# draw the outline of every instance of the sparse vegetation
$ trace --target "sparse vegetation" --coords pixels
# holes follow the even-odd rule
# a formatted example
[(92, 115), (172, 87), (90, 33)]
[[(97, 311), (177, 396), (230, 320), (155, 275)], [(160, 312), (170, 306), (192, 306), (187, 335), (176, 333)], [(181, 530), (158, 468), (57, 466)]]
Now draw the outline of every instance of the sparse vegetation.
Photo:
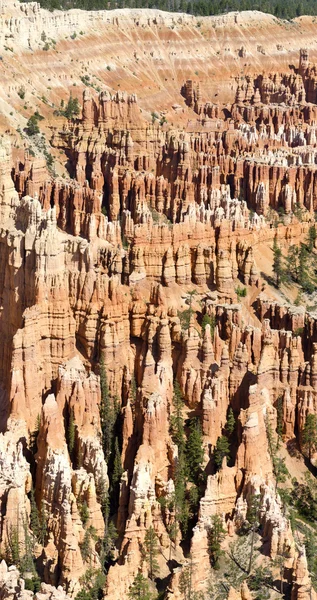
[(33, 136), (39, 134), (40, 132), (39, 124), (38, 123), (44, 118), (36, 111), (28, 120), (26, 127), (26, 132), (29, 136)]
[(20, 87), (17, 92), (20, 98), (23, 99), (25, 98), (26, 91), (24, 86), (20, 86)]
[(202, 333), (204, 333), (206, 326), (209, 325), (210, 327), (211, 338), (213, 339), (214, 335), (215, 325), (215, 319), (214, 315), (210, 315), (206, 314), (203, 316), (202, 323)]
[(238, 286), (235, 290), (236, 293), (239, 298), (244, 297), (246, 297), (247, 293), (247, 291), (246, 287), (242, 288), (243, 287)]
[(61, 100), (59, 109), (54, 111), (55, 116), (63, 116), (68, 119), (70, 120), (79, 115), (81, 107), (80, 106), (79, 99), (75, 98), (70, 94), (69, 98), (66, 105), (66, 107), (63, 99)]

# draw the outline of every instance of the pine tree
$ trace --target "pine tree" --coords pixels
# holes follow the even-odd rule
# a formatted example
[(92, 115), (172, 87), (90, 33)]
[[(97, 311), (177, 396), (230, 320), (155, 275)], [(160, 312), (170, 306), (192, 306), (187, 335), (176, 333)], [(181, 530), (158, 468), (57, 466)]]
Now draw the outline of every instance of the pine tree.
[(304, 542), (306, 553), (308, 569), (314, 586), (316, 589), (317, 579), (317, 540), (315, 535), (312, 530), (307, 529)]
[(214, 315), (210, 315), (206, 314), (203, 317), (202, 322), (202, 326), (201, 324), (202, 329), (202, 333), (206, 332), (205, 331), (206, 326), (209, 325), (210, 327), (210, 332), (212, 340), (214, 338), (215, 324), (215, 319)]
[(184, 404), (180, 386), (176, 380), (174, 383), (174, 394), (173, 396), (174, 412), (171, 418), (171, 423), (172, 437), (178, 448), (178, 456), (175, 470), (174, 483), (175, 490), (174, 497), (174, 505), (177, 523), (178, 521), (180, 523), (183, 535), (187, 532), (189, 512), (186, 500), (186, 487), (187, 475), (185, 451), (186, 446), (185, 439), (183, 416), (183, 408)]
[(260, 502), (261, 500), (259, 495), (252, 494), (249, 500), (246, 518), (251, 526), (251, 537), (250, 554), (248, 572), (250, 574), (252, 568), (254, 548), (255, 534), (257, 529), (259, 525), (259, 520), (258, 516), (260, 507)]
[(300, 286), (306, 288), (309, 281), (310, 280), (308, 270), (308, 264), (307, 266), (308, 259), (308, 255), (307, 250), (305, 244), (300, 243), (299, 256), (299, 269), (298, 282)]
[(118, 438), (116, 436), (114, 446), (114, 454), (112, 470), (111, 477), (111, 511), (113, 515), (117, 511), (119, 498), (121, 477), (123, 472)]
[(225, 430), (228, 434), (228, 436), (232, 435), (233, 432), (236, 424), (234, 414), (232, 409), (230, 406), (229, 410), (226, 424), (225, 426)]
[(221, 468), (224, 457), (228, 457), (230, 454), (230, 449), (228, 440), (226, 436), (222, 436), (217, 438), (216, 446), (214, 452), (214, 460), (217, 467), (219, 469)]
[(312, 452), (316, 448), (317, 444), (317, 415), (312, 413), (307, 415), (305, 423), (303, 430), (302, 438), (304, 447), (308, 450), (308, 454), (309, 460), (311, 460)]
[(282, 483), (286, 481), (286, 477), (290, 474), (289, 473), (285, 464), (285, 458), (277, 457), (277, 452), (279, 445), (279, 437), (275, 441), (273, 434), (272, 427), (267, 416), (265, 423), (268, 443), (268, 447), (273, 467), (273, 472), (275, 477), (276, 483), (276, 490), (278, 486), (278, 483)]
[(191, 555), (189, 565), (183, 568), (180, 577), (180, 582), (179, 589), (180, 591), (183, 595), (185, 600), (192, 600), (192, 592), (193, 592), (192, 588), (193, 568), (193, 563)]
[(79, 544), (82, 558), (84, 562), (88, 562), (88, 560), (91, 555), (91, 542), (90, 544), (91, 536), (88, 528), (85, 532), (84, 536), (83, 541)]
[(315, 225), (312, 225), (309, 229), (308, 234), (307, 245), (309, 252), (312, 252), (315, 246), (315, 245), (317, 234)]
[(193, 312), (192, 305), (193, 300), (195, 295), (197, 295), (197, 291), (194, 289), (188, 292), (187, 293), (187, 298), (186, 300), (189, 305), (189, 308), (191, 313)]
[(109, 494), (105, 482), (105, 481), (102, 477), (98, 484), (97, 489), (97, 494), (98, 500), (101, 506), (101, 511), (103, 516), (105, 527), (104, 532), (104, 536), (102, 542), (102, 546), (100, 556), (101, 563), (107, 566), (113, 558), (113, 553), (118, 535), (114, 523), (110, 519), (110, 503)]
[(120, 482), (123, 471), (120, 452), (119, 445), (118, 437), (115, 438), (114, 455), (114, 459), (112, 477), (112, 484), (114, 487)]
[(131, 600), (152, 600), (152, 594), (151, 594), (148, 581), (145, 579), (141, 573), (138, 573), (129, 589), (128, 596)]
[(284, 580), (285, 562), (285, 557), (283, 552), (282, 554), (278, 554), (272, 562), (272, 567), (277, 569), (279, 573), (280, 581), (280, 591), (283, 596), (283, 584)]
[(131, 378), (130, 389), (130, 400), (133, 418), (134, 420), (135, 416), (135, 408), (137, 393), (137, 387), (135, 377), (133, 374)]
[(6, 562), (10, 565), (15, 565), (19, 567), (20, 563), (21, 550), (21, 546), (18, 526), (14, 526), (11, 524), (9, 529), (7, 533), (6, 554)]
[(189, 564), (183, 568), (180, 577), (179, 590), (183, 596), (184, 600), (204, 600), (205, 597), (203, 593), (194, 591), (192, 582), (193, 578), (194, 567), (193, 562), (191, 554), (190, 556)]
[(40, 513), (39, 516), (39, 521), (40, 525), (39, 530), (39, 543), (44, 547), (45, 543), (47, 532), (47, 522), (48, 520), (45, 505), (44, 500), (42, 500)]
[(40, 133), (40, 129), (38, 124), (38, 120), (36, 116), (34, 115), (32, 115), (28, 120), (27, 122), (26, 131), (29, 136), (31, 136), (36, 135)]
[(80, 106), (79, 102), (77, 98), (73, 98), (71, 94), (66, 105), (64, 112), (63, 110), (62, 113), (67, 119), (71, 120), (74, 116), (78, 116), (80, 112)]
[(100, 359), (100, 385), (101, 389), (100, 416), (101, 427), (102, 435), (103, 449), (106, 462), (108, 462), (112, 450), (113, 436), (113, 432), (115, 420), (114, 412), (110, 397), (110, 393), (107, 378), (103, 357)]
[(109, 496), (105, 480), (102, 476), (98, 482), (97, 489), (97, 497), (101, 507), (101, 511), (103, 516), (104, 521), (106, 524), (109, 518)]
[(184, 403), (182, 393), (178, 382), (175, 379), (174, 386), (173, 402), (174, 408), (174, 412), (171, 418), (171, 426), (173, 441), (177, 444), (178, 448), (185, 449), (185, 439), (183, 417), (183, 409)]
[(272, 268), (276, 278), (276, 284), (277, 288), (279, 288), (284, 278), (284, 272), (282, 258), (282, 253), (280, 248), (277, 244), (276, 238), (274, 238), (273, 251), (273, 266)]
[(189, 329), (194, 311), (192, 307), (193, 300), (195, 295), (197, 294), (197, 290), (192, 290), (188, 292), (187, 293), (186, 302), (189, 306), (189, 308), (182, 311), (178, 311), (178, 316), (180, 320), (181, 328), (182, 330), (186, 331)]
[(226, 533), (222, 523), (222, 519), (218, 515), (214, 515), (211, 519), (211, 527), (208, 534), (208, 544), (209, 552), (213, 568), (218, 570), (219, 566), (219, 560), (223, 552), (221, 548), (221, 544), (225, 537)]
[(277, 400), (277, 429), (276, 429), (278, 436), (279, 440), (282, 436), (283, 432), (283, 423), (284, 407), (284, 403), (283, 396), (279, 396)]
[(40, 520), (39, 513), (36, 502), (34, 492), (34, 490), (33, 485), (30, 492), (30, 526), (33, 533), (36, 539), (39, 540), (40, 534)]
[(175, 512), (177, 522), (179, 522), (181, 526), (183, 536), (185, 536), (187, 531), (188, 526), (189, 512), (186, 500), (186, 487), (187, 475), (186, 468), (185, 455), (184, 450), (180, 447), (175, 472), (174, 488), (175, 488), (174, 496)]
[(40, 430), (41, 423), (40, 414), (38, 414), (36, 419), (35, 428), (31, 435), (30, 436), (30, 450), (34, 456), (37, 452), (37, 441)]
[(186, 445), (186, 461), (187, 469), (189, 476), (189, 480), (198, 485), (201, 479), (202, 474), (203, 470), (202, 467), (204, 456), (203, 441), (200, 422), (197, 418), (191, 420), (190, 425), (190, 431), (188, 439)]
[(105, 527), (105, 531), (104, 536), (102, 541), (101, 560), (102, 564), (106, 566), (114, 559), (114, 553), (116, 542), (118, 538), (118, 534), (117, 530), (113, 521), (108, 521), (107, 527)]
[(86, 501), (85, 501), (81, 504), (79, 504), (79, 513), (82, 522), (84, 529), (89, 519), (89, 511), (88, 506)]
[(155, 575), (159, 568), (157, 560), (158, 550), (158, 539), (155, 531), (152, 525), (146, 532), (144, 543), (145, 549), (145, 558), (148, 564), (149, 568), (149, 576), (152, 581)]

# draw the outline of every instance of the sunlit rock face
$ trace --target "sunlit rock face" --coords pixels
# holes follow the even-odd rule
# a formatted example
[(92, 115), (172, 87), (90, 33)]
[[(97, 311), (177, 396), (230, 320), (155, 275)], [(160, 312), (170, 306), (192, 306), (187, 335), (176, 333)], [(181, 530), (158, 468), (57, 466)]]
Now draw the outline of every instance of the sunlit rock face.
[[(0, 596), (14, 600), (68, 600), (82, 591), (113, 600), (128, 600), (135, 579), (142, 576), (151, 593), (164, 590), (164, 599), (188, 600), (188, 580), (194, 592), (215, 595), (229, 556), (243, 535), (254, 535), (255, 560), (244, 568), (269, 567), (281, 589), (286, 586), (292, 600), (312, 600), (315, 596), (303, 535), (296, 539), (280, 489), (280, 466), (287, 465), (286, 485), (305, 485), (306, 464), (317, 466), (317, 447), (308, 444), (305, 429), (308, 415), (317, 415), (317, 318), (306, 300), (293, 302), (299, 294), (297, 285), (281, 291), (274, 286), (273, 249), (277, 244), (285, 257), (289, 248), (306, 242), (317, 208), (315, 27), (308, 16), (291, 25), (259, 12), (232, 13), (224, 16), (201, 18), (152, 10), (44, 12), (37, 3), (0, 2), (0, 45), (12, 47), (2, 52), (3, 79), (0, 91), (0, 502)], [(229, 600), (252, 600), (250, 579), (226, 582)], [(216, 522), (222, 529), (222, 571), (214, 570), (210, 539)], [(154, 536), (155, 569), (149, 560), (149, 535)], [(30, 134), (28, 121), (34, 114), (41, 133)], [(74, 112), (65, 116), (70, 97), (79, 101)], [(255, 498), (257, 503), (254, 533), (249, 520)], [(191, 453), (199, 452), (198, 469)], [(277, 571), (282, 559), (286, 572)]]

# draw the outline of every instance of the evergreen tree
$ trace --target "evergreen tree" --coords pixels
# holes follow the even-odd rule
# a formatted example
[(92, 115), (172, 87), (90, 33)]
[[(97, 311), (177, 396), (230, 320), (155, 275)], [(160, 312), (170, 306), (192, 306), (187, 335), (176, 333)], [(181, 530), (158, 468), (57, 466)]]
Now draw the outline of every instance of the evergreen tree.
[(35, 428), (31, 435), (30, 436), (30, 450), (34, 456), (37, 452), (37, 441), (40, 430), (41, 421), (40, 418), (40, 414), (38, 414), (36, 419)]
[(173, 414), (171, 418), (171, 430), (173, 441), (177, 444), (178, 448), (184, 450), (185, 448), (185, 439), (183, 417), (183, 409), (184, 403), (179, 383), (175, 379), (174, 384), (174, 389), (173, 400), (174, 410)]
[(83, 527), (85, 527), (89, 519), (89, 511), (88, 506), (86, 501), (85, 501), (81, 504), (79, 504), (79, 512)]
[(192, 583), (193, 575), (193, 569), (194, 571), (193, 563), (191, 555), (190, 557), (189, 564), (185, 567), (183, 567), (180, 577), (179, 590), (182, 593), (184, 600), (204, 600), (204, 595), (200, 592), (194, 592)]
[(230, 406), (229, 410), (226, 424), (225, 426), (225, 430), (228, 434), (228, 436), (232, 435), (233, 432), (236, 424), (234, 414), (232, 409)]
[(308, 270), (308, 253), (305, 244), (300, 243), (299, 256), (299, 271), (298, 282), (301, 287), (308, 291), (309, 283), (310, 280)]
[(180, 447), (175, 472), (175, 477), (174, 484), (175, 490), (174, 494), (175, 512), (177, 522), (180, 524), (182, 531), (183, 536), (185, 536), (187, 532), (189, 515), (189, 508), (186, 499), (186, 486), (187, 476), (184, 450)]
[(206, 332), (205, 331), (206, 325), (209, 325), (210, 327), (211, 338), (213, 339), (214, 338), (215, 324), (215, 319), (214, 315), (208, 316), (210, 315), (206, 314), (203, 317), (202, 322), (202, 326), (201, 324), (202, 329), (202, 333)]
[(186, 456), (185, 454), (186, 448), (183, 417), (183, 408), (184, 404), (180, 386), (176, 380), (174, 383), (174, 394), (173, 396), (174, 412), (171, 418), (171, 431), (173, 440), (176, 444), (178, 449), (178, 456), (175, 470), (174, 483), (175, 490), (174, 497), (174, 505), (176, 517), (176, 521), (180, 524), (182, 530), (182, 534), (186, 535), (188, 525), (189, 509), (186, 499), (186, 483), (187, 479)]
[(144, 578), (140, 571), (136, 576), (132, 584), (129, 589), (128, 595), (131, 600), (152, 600), (152, 594), (151, 594), (148, 581)]
[(277, 457), (277, 452), (279, 445), (279, 437), (275, 441), (271, 425), (267, 416), (265, 421), (268, 444), (268, 447), (273, 467), (273, 472), (275, 477), (276, 483), (276, 488), (278, 487), (278, 483), (282, 483), (286, 481), (286, 478), (289, 474), (285, 464), (285, 458)]
[(226, 436), (221, 436), (217, 438), (216, 446), (214, 452), (214, 458), (215, 464), (219, 470), (221, 468), (224, 457), (228, 457), (230, 454), (230, 449), (228, 440)]
[(278, 554), (272, 562), (272, 567), (277, 569), (279, 573), (280, 581), (280, 591), (283, 596), (283, 584), (284, 580), (285, 562), (285, 557), (283, 552), (282, 554)]
[(311, 413), (307, 415), (305, 423), (303, 430), (302, 438), (304, 447), (308, 450), (308, 454), (309, 460), (311, 460), (312, 452), (316, 448), (317, 444), (317, 415)]
[(106, 566), (112, 561), (113, 557), (113, 553), (118, 535), (114, 523), (110, 519), (110, 503), (109, 494), (105, 482), (105, 481), (102, 477), (98, 484), (97, 491), (97, 496), (100, 503), (105, 526), (103, 540), (102, 538), (100, 557), (101, 563)]
[(39, 516), (40, 527), (39, 528), (39, 542), (43, 547), (45, 544), (46, 537), (47, 533), (47, 522), (48, 520), (45, 505), (44, 500), (42, 500), (40, 513)]
[(284, 405), (283, 396), (279, 396), (277, 400), (277, 429), (276, 429), (278, 436), (279, 440), (282, 436), (283, 430), (283, 419), (284, 411), (283, 407)]
[(104, 536), (102, 540), (100, 558), (102, 564), (103, 564), (106, 569), (110, 563), (114, 560), (114, 552), (116, 544), (118, 538), (118, 534), (117, 530), (113, 521), (108, 521), (107, 527), (105, 527), (105, 531)]
[(113, 515), (117, 511), (119, 499), (121, 477), (123, 472), (118, 437), (116, 437), (114, 445), (114, 456), (111, 477), (111, 511)]
[(30, 526), (33, 533), (36, 539), (39, 540), (40, 534), (40, 520), (39, 513), (35, 499), (34, 490), (33, 485), (30, 492)]
[(192, 588), (193, 566), (192, 558), (190, 555), (190, 560), (189, 565), (183, 568), (180, 577), (180, 582), (179, 589), (180, 591), (183, 595), (185, 600), (192, 600), (192, 592), (193, 592)]
[(292, 245), (289, 247), (287, 259), (287, 268), (288, 278), (297, 283), (308, 293), (312, 293), (315, 287), (311, 279), (309, 271), (309, 256), (308, 252), (309, 248), (309, 240), (308, 242), (308, 246), (302, 243), (298, 246)]
[(288, 250), (287, 259), (286, 259), (288, 278), (289, 278), (295, 282), (298, 283), (299, 279), (299, 247), (295, 245), (291, 245)]
[(74, 116), (78, 116), (80, 112), (80, 106), (79, 102), (77, 98), (73, 98), (71, 94), (65, 108), (61, 113), (65, 117), (70, 120), (74, 118)]
[(196, 294), (197, 296), (197, 291), (194, 289), (188, 292), (187, 291), (187, 296), (186, 300), (189, 305), (189, 310), (190, 308), (191, 314), (193, 312), (192, 305), (193, 300), (195, 296)]
[(191, 420), (190, 425), (190, 431), (188, 439), (186, 445), (186, 462), (189, 480), (198, 485), (201, 479), (203, 470), (202, 467), (204, 456), (203, 441), (200, 422), (197, 418)]
[(159, 568), (157, 560), (158, 550), (158, 539), (155, 531), (152, 525), (146, 532), (144, 543), (145, 549), (145, 558), (148, 564), (149, 568), (149, 576), (152, 581), (155, 575)]
[(112, 451), (113, 435), (115, 420), (114, 409), (111, 401), (110, 394), (104, 362), (103, 356), (100, 361), (100, 379), (101, 393), (100, 414), (100, 418), (102, 435), (103, 449), (106, 462), (108, 462)]
[(211, 527), (208, 536), (208, 547), (212, 565), (214, 569), (219, 569), (219, 560), (223, 552), (221, 548), (221, 544), (225, 537), (226, 533), (222, 523), (222, 519), (218, 515), (214, 515), (211, 519)]
[[(211, 0), (202, 0), (198, 1), (188, 0), (184, 0), (172, 2), (169, 0), (159, 0), (155, 3), (151, 0), (112, 0), (108, 3), (103, 0), (40, 0), (40, 5), (49, 10), (63, 10), (73, 8), (88, 10), (94, 10), (109, 9), (110, 3), (110, 9), (121, 8), (157, 8), (161, 10), (165, 10), (177, 12), (183, 12), (200, 16), (220, 14), (231, 11), (252, 10), (257, 8), (263, 12), (270, 13), (280, 18), (289, 20), (304, 15), (317, 15), (317, 8), (314, 0), (289, 0), (286, 4), (284, 0), (263, 0), (256, 7), (253, 0), (226, 0), (226, 2)], [(74, 40), (76, 36), (72, 36)]]
[(284, 272), (282, 258), (282, 253), (280, 247), (278, 246), (276, 238), (274, 238), (273, 251), (273, 271), (275, 274), (276, 280), (276, 284), (277, 288), (279, 288), (284, 279)]
[(313, 225), (309, 228), (308, 235), (307, 243), (308, 251), (311, 252), (312, 252), (315, 246), (316, 238), (317, 234), (315, 225)]
[(76, 596), (75, 600), (102, 600), (105, 594), (104, 589), (106, 582), (106, 577), (104, 573), (100, 570), (96, 570), (92, 568), (88, 568), (85, 573), (80, 579), (80, 583), (82, 588)]
[(114, 459), (112, 477), (112, 484), (114, 487), (118, 484), (120, 483), (121, 478), (123, 471), (120, 452), (119, 445), (118, 437), (115, 438), (114, 453)]
[(249, 523), (251, 527), (251, 539), (250, 552), (248, 572), (250, 574), (252, 568), (254, 548), (255, 535), (256, 531), (259, 526), (259, 520), (258, 516), (260, 507), (260, 502), (261, 500), (259, 495), (252, 494), (249, 500), (246, 518)]
[(36, 116), (34, 115), (33, 115), (28, 119), (26, 127), (26, 131), (29, 136), (33, 136), (40, 133), (40, 129), (38, 124), (38, 120)]
[(137, 387), (135, 377), (133, 374), (131, 378), (130, 389), (130, 400), (133, 419), (135, 418), (135, 408), (137, 393)]
[(317, 585), (317, 540), (315, 534), (311, 529), (307, 529), (304, 542), (306, 553), (308, 569), (311, 577), (314, 588), (316, 589)]
[(91, 542), (90, 544), (91, 536), (88, 528), (85, 532), (84, 536), (83, 541), (79, 544), (82, 558), (84, 562), (87, 562), (91, 555)]
[(7, 533), (7, 540), (5, 552), (6, 556), (6, 561), (9, 565), (13, 565), (20, 566), (21, 549), (21, 545), (18, 526), (14, 526), (11, 524), (9, 529)]

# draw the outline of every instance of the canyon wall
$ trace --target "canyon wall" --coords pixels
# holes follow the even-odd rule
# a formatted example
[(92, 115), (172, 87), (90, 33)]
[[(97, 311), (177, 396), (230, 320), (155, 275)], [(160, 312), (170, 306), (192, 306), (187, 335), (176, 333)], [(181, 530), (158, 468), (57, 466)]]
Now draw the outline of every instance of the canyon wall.
[[(294, 289), (274, 287), (273, 250), (276, 246), (285, 254), (290, 246), (305, 244), (314, 226), (317, 207), (316, 170), (316, 68), (314, 64), (314, 20), (305, 16), (289, 24), (256, 12), (204, 18), (150, 11), (46, 12), (38, 4), (1, 1), (0, 44), (4, 47), (2, 62), (0, 165), (0, 427), (0, 551), (0, 587), (3, 598), (91, 598), (128, 599), (139, 575), (153, 593), (172, 600), (216, 597), (209, 587), (223, 577), (214, 568), (210, 539), (216, 523), (223, 529), (221, 544), (228, 555), (245, 530), (256, 498), (256, 518), (250, 531), (257, 544), (256, 567), (273, 565), (273, 574), (294, 600), (316, 598), (302, 532), (297, 532), (279, 486), (282, 480), (279, 469), (286, 459), (289, 476), (299, 487), (317, 464), (317, 446), (307, 446), (304, 433), (308, 415), (317, 415), (317, 316), (307, 299), (294, 303)], [(243, 580), (239, 576), (227, 586), (228, 599), (251, 599), (252, 560)], [(80, 100), (78, 113), (65, 118), (64, 105), (74, 96)], [(190, 442), (199, 439), (199, 466), (190, 461)], [(31, 135), (26, 121), (34, 115), (42, 132)], [(149, 556), (149, 531), (155, 541), (155, 570)], [(219, 443), (229, 445), (219, 460)], [(277, 560), (284, 561), (277, 576)]]

